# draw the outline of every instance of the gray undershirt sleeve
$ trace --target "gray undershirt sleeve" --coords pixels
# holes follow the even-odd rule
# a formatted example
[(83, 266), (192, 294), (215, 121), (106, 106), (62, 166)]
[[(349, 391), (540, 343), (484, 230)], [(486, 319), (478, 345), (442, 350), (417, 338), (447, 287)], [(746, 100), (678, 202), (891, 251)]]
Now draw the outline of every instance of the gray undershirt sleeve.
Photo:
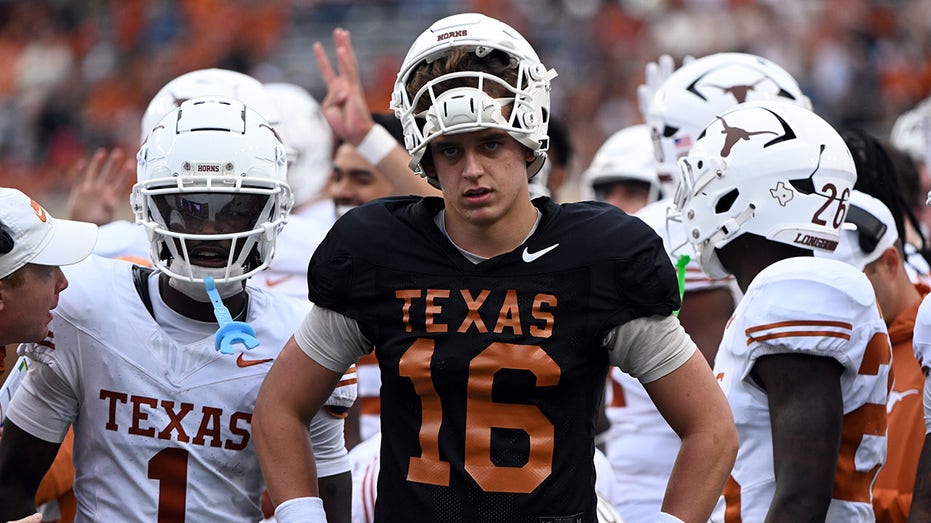
[(686, 362), (698, 348), (684, 330), (675, 316), (652, 316), (632, 320), (617, 327), (609, 333), (605, 341), (611, 363), (637, 379), (642, 383), (650, 383), (674, 371)]
[(361, 357), (371, 351), (373, 345), (362, 333), (356, 321), (334, 311), (314, 305), (305, 317), (302, 323), (294, 335), (297, 344), (310, 358), (331, 371), (343, 373)]

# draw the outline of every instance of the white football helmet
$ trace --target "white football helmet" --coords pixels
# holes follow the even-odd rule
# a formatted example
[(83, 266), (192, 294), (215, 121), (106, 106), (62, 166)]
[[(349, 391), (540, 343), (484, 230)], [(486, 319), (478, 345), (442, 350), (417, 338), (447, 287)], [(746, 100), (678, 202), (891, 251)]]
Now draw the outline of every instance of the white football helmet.
[(837, 246), (851, 191), (856, 180), (855, 166), (850, 152), (841, 136), (826, 122), (810, 110), (788, 103), (774, 100), (741, 104), (718, 116), (701, 134), (688, 155), (680, 159), (681, 181), (674, 201), (687, 238), (694, 247), (703, 271), (714, 279), (728, 275), (714, 251), (745, 233), (753, 233), (771, 240), (812, 250), (833, 251)]
[(151, 100), (142, 118), (141, 127), (140, 143), (144, 142), (149, 133), (162, 118), (184, 101), (194, 98), (206, 96), (219, 96), (238, 100), (257, 112), (273, 127), (279, 124), (279, 113), (262, 83), (248, 75), (230, 70), (210, 68), (188, 72), (173, 79), (164, 85)]
[[(163, 118), (155, 127), (137, 155), (137, 182), (132, 189), (131, 202), (136, 222), (144, 225), (150, 244), (150, 258), (156, 267), (174, 279), (186, 282), (203, 282), (204, 277), (211, 276), (220, 284), (243, 280), (268, 266), (274, 254), (276, 237), (286, 220), (292, 204), (292, 196), (287, 183), (287, 157), (283, 144), (274, 130), (259, 114), (236, 100), (217, 97), (202, 97), (186, 101)], [(216, 244), (231, 240), (228, 253)]]
[(890, 142), (897, 149), (907, 154), (918, 163), (925, 163), (925, 156), (928, 143), (928, 119), (931, 114), (931, 99), (926, 99), (913, 108), (901, 114), (895, 121), (890, 134)]
[(601, 146), (596, 153), (589, 167), (583, 174), (582, 195), (584, 200), (599, 200), (596, 188), (599, 184), (629, 180), (647, 182), (650, 186), (650, 193), (647, 204), (658, 200), (660, 193), (660, 182), (656, 170), (652, 149), (651, 132), (647, 124), (637, 124), (620, 130), (611, 135)]
[[(418, 174), (426, 176), (420, 162), (430, 141), (439, 135), (470, 132), (488, 128), (502, 129), (535, 153), (535, 158), (528, 167), (530, 177), (539, 171), (545, 159), (548, 142), (547, 130), (549, 118), (550, 82), (556, 75), (555, 71), (546, 69), (529, 43), (513, 28), (495, 19), (476, 13), (465, 13), (446, 17), (434, 23), (416, 39), (406, 56), (397, 77), (390, 106), (402, 123), (406, 146), (412, 157), (410, 167)], [(501, 51), (507, 54), (517, 71), (516, 85), (510, 85), (494, 75), (477, 71), (463, 71), (434, 78), (415, 93), (409, 93), (408, 85), (418, 67), (436, 61), (453, 48), (462, 48), (483, 58), (493, 51)], [(462, 78), (474, 78), (478, 87), (458, 87), (442, 92), (439, 88), (444, 81)], [(513, 94), (513, 98), (494, 99), (483, 90), (484, 83), (495, 83)], [(428, 108), (421, 112), (414, 112), (424, 98), (429, 100)], [(503, 106), (511, 106), (507, 118), (503, 112)], [(429, 179), (435, 185), (439, 182)]]
[(658, 173), (661, 179), (670, 178), (673, 183), (678, 174), (677, 159), (686, 154), (697, 139), (700, 132), (720, 114), (737, 104), (752, 101), (779, 99), (791, 102), (810, 110), (811, 102), (801, 91), (795, 79), (780, 66), (763, 57), (744, 53), (717, 53), (690, 61), (671, 73), (656, 91), (651, 101), (640, 101), (645, 111), (644, 118), (651, 128)]
[(289, 83), (267, 83), (265, 88), (275, 105), (282, 122), (275, 127), (283, 141), (288, 157), (288, 182), (293, 193), (296, 206), (309, 201), (323, 189), (332, 171), (332, 161), (334, 141), (333, 133), (322, 112), (319, 104), (303, 87)]

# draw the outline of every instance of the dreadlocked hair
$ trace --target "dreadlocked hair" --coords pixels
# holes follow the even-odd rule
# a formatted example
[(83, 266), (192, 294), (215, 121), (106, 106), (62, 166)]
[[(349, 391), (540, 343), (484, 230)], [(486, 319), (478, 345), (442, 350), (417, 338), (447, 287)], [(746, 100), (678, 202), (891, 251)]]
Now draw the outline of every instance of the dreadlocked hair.
[(921, 240), (920, 250), (925, 250), (926, 240), (920, 231), (919, 222), (903, 192), (897, 167), (884, 144), (880, 140), (864, 130), (857, 128), (843, 129), (840, 134), (846, 143), (853, 157), (858, 178), (853, 188), (876, 198), (889, 208), (895, 221), (897, 233), (902, 245), (906, 244), (904, 221), (906, 218), (918, 233)]

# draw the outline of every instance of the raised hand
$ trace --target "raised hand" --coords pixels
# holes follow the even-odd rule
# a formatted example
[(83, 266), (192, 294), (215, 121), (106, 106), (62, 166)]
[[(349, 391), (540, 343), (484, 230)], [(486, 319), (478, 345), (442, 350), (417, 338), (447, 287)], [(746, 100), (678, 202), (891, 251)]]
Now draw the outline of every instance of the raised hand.
[(334, 133), (354, 145), (358, 145), (374, 124), (365, 96), (358, 69), (358, 63), (351, 44), (350, 31), (337, 27), (333, 32), (333, 42), (335, 46), (337, 69), (334, 69), (321, 42), (315, 42), (313, 48), (319, 68), (327, 86), (327, 93), (321, 105), (323, 113)]
[(81, 159), (72, 167), (70, 178), (73, 182), (68, 204), (69, 215), (71, 219), (90, 222), (101, 225), (111, 222), (115, 217), (117, 205), (128, 203), (126, 188), (135, 175), (135, 161), (127, 157), (121, 148), (108, 150), (100, 148), (88, 159)]
[[(642, 118), (646, 118), (656, 93), (665, 81), (676, 69), (673, 57), (667, 54), (662, 54), (657, 61), (648, 63), (645, 68), (645, 83), (639, 86), (637, 91), (640, 110)], [(686, 65), (695, 59), (691, 56), (686, 56), (683, 60), (682, 65)]]

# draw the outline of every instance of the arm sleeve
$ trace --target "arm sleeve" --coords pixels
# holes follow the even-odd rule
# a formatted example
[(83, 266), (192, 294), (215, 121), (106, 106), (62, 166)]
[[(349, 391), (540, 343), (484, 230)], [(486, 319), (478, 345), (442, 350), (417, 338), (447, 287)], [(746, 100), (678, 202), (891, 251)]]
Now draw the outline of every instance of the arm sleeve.
[(344, 425), (343, 420), (330, 415), (326, 409), (322, 409), (312, 418), (310, 426), (310, 432), (317, 469), (318, 477), (328, 477), (350, 471), (350, 465), (344, 439)]
[(42, 440), (54, 443), (61, 443), (74, 419), (78, 408), (78, 401), (72, 389), (58, 371), (55, 364), (34, 361), (27, 373), (20, 387), (14, 395), (9, 407), (8, 418), (25, 431)]
[(324, 367), (334, 372), (343, 373), (361, 357), (371, 351), (372, 344), (362, 333), (356, 321), (329, 309), (314, 305), (307, 314), (294, 336), (299, 347), (312, 359)]
[(650, 383), (674, 371), (687, 361), (697, 349), (695, 344), (684, 330), (675, 316), (654, 316), (633, 319), (615, 328), (609, 335), (606, 344), (609, 350), (609, 359), (611, 363), (632, 376), (638, 378), (641, 383)]

